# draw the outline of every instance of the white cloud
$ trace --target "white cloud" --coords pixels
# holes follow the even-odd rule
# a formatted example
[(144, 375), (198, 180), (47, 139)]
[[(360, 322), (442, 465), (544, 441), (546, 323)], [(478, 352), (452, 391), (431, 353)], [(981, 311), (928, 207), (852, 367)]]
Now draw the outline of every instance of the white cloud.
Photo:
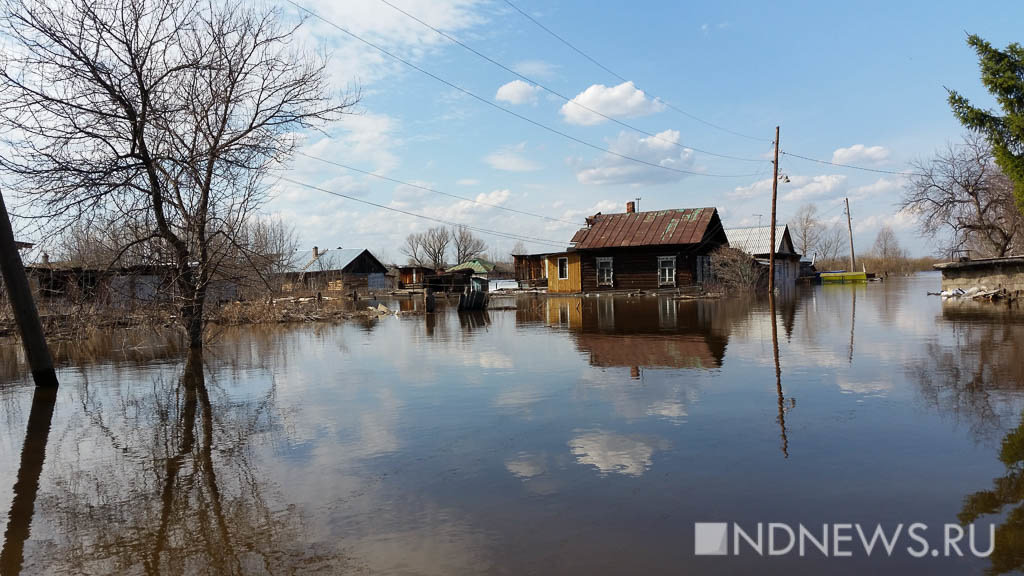
[[(830, 175), (816, 175), (812, 176), (796, 175), (790, 177), (788, 182), (780, 182), (778, 189), (781, 201), (805, 201), (825, 197), (842, 190), (842, 186), (846, 181), (846, 176), (832, 174)], [(754, 182), (747, 186), (740, 186), (726, 194), (729, 198), (741, 200), (760, 198), (770, 198), (772, 186), (772, 177)]]
[(893, 197), (902, 192), (904, 184), (903, 178), (897, 177), (882, 177), (873, 183), (855, 188), (851, 191), (850, 197), (856, 199), (864, 199), (879, 196), (886, 196)]
[(896, 231), (907, 230), (914, 228), (918, 222), (917, 216), (911, 210), (900, 210), (890, 214), (877, 214), (869, 216), (865, 218), (856, 218), (856, 210), (851, 206), (851, 212), (854, 216), (854, 231), (858, 233), (867, 232), (873, 232), (879, 229), (883, 226), (889, 226)]
[(503, 85), (497, 90), (495, 100), (505, 102), (516, 105), (535, 102), (538, 94), (542, 89), (539, 87), (517, 79)]
[[(577, 170), (577, 180), (583, 184), (606, 185), (632, 185), (636, 186), (672, 182), (682, 179), (686, 174), (642, 164), (613, 154), (604, 154), (594, 165), (582, 167)], [(615, 140), (610, 143), (609, 148), (612, 152), (647, 162), (659, 166), (681, 170), (692, 170), (694, 162), (692, 150), (678, 147), (674, 144), (679, 142), (679, 132), (674, 130), (666, 130), (651, 137), (640, 137), (631, 133), (621, 132)]]
[[(338, 23), (354, 33), (406, 59), (419, 62), (449, 45), (446, 39), (402, 14), (375, 0), (348, 0), (341, 2), (326, 0), (311, 0), (304, 5), (328, 21)], [(331, 54), (329, 69), (335, 81), (343, 85), (349, 82), (357, 82), (365, 87), (393, 74), (404, 72), (403, 65), (339, 31), (328, 23), (312, 17), (299, 29), (307, 45), (327, 48)], [(450, 33), (468, 30), (484, 23), (486, 18), (477, 10), (480, 0), (410, 0), (402, 4), (403, 9), (413, 14), (428, 15), (432, 26)]]
[(589, 110), (593, 110), (610, 117), (619, 118), (629, 118), (654, 114), (664, 109), (664, 104), (657, 99), (649, 98), (630, 81), (612, 87), (596, 84), (591, 86), (563, 105), (560, 111), (566, 122), (579, 125), (596, 125), (606, 121), (603, 117)]
[(466, 178), (464, 179), (460, 179), (456, 181), (456, 184), (460, 186), (475, 186), (480, 184), (480, 181), (476, 179)]
[(788, 188), (780, 199), (784, 201), (805, 201), (825, 197), (839, 191), (846, 180), (846, 175), (831, 175), (801, 176), (791, 177), (788, 184), (780, 185), (780, 191)]
[(511, 67), (518, 73), (528, 77), (547, 78), (553, 77), (558, 66), (542, 60), (525, 60), (515, 64)]
[(831, 162), (843, 164), (876, 164), (884, 161), (889, 158), (890, 151), (886, 148), (882, 146), (873, 146), (867, 147), (862, 144), (856, 144), (847, 148), (839, 148), (834, 151)]
[(540, 170), (541, 166), (523, 155), (526, 143), (523, 142), (517, 145), (500, 149), (484, 157), (484, 161), (493, 168), (497, 170), (513, 172), (527, 172)]

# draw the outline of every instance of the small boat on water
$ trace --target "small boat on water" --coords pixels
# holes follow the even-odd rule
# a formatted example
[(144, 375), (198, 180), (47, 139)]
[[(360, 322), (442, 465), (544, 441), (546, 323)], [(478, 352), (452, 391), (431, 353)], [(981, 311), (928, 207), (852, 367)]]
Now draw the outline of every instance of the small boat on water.
[(863, 271), (855, 272), (837, 271), (831, 272), (823, 272), (819, 274), (820, 281), (824, 284), (836, 284), (853, 283), (868, 282), (867, 273)]

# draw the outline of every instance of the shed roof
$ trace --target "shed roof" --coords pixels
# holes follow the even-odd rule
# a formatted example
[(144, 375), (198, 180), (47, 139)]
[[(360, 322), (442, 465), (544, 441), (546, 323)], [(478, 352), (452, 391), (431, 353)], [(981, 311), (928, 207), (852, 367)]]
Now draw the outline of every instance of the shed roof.
[[(365, 252), (379, 267), (382, 272), (386, 272), (386, 268), (368, 249), (352, 248), (343, 248), (326, 250), (320, 253), (316, 261), (306, 269), (307, 273), (321, 271), (344, 271)], [(294, 271), (298, 273), (308, 262), (308, 260), (297, 264)]]
[(470, 270), (476, 274), (486, 274), (495, 269), (496, 264), (486, 260), (478, 258), (453, 266), (447, 269), (448, 272), (464, 270)]
[[(769, 247), (771, 243), (770, 237), (771, 231), (771, 226), (758, 226), (754, 227), (733, 228), (725, 230), (730, 247), (737, 248), (751, 255), (766, 255), (770, 253)], [(775, 241), (776, 248), (774, 253), (795, 253), (789, 236), (788, 225), (776, 226)]]
[(661, 245), (676, 245), (699, 244), (722, 227), (715, 207), (701, 208), (619, 213), (615, 214), (599, 214), (588, 218), (589, 227), (578, 230), (572, 239), (576, 248), (582, 250), (600, 248)]

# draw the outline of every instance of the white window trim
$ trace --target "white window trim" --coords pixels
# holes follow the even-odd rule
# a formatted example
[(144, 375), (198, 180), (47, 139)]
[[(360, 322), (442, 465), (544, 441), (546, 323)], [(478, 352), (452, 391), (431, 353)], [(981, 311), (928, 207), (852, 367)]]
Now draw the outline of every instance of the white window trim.
[[(658, 286), (676, 286), (677, 264), (677, 260), (676, 256), (658, 256)], [(671, 283), (662, 283), (661, 278), (662, 262), (671, 260), (673, 273), (672, 276)]]
[[(598, 286), (614, 286), (614, 264), (613, 257), (596, 257), (597, 283)], [(603, 283), (601, 280), (601, 264), (606, 262), (610, 265), (609, 270), (610, 274), (609, 281)]]
[[(558, 280), (569, 280), (569, 265), (567, 257), (557, 257), (557, 262)], [(565, 276), (562, 276), (561, 263), (563, 260), (566, 262), (565, 271)]]

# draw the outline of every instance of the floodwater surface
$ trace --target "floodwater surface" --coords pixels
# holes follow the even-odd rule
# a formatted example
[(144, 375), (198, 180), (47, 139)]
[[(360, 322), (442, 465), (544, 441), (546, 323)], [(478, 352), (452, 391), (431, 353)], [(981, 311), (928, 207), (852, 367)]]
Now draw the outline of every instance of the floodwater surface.
[[(809, 287), (776, 299), (675, 300), (654, 296), (494, 298), (488, 313), (388, 316), (363, 322), (232, 329), (221, 332), (202, 358), (189, 357), (167, 336), (111, 334), (59, 350), (61, 386), (54, 401), (30, 386), (17, 346), (0, 344), (0, 526), (4, 526), (3, 574), (288, 574), (646, 574), (885, 573), (975, 574), (1012, 572), (1024, 565), (1024, 315), (1003, 305), (946, 303), (925, 293), (938, 287), (937, 275), (924, 274), (870, 285)], [(976, 524), (978, 549), (989, 548), (989, 525), (995, 525), (995, 549), (988, 557), (974, 557), (964, 538), (957, 553), (914, 557), (906, 548), (921, 546), (904, 533), (890, 557), (877, 546), (869, 556), (853, 530), (845, 558), (812, 547), (770, 558), (766, 533), (762, 557), (747, 542), (733, 555), (734, 533), (729, 533), (728, 557), (695, 555), (695, 522), (734, 523), (754, 538), (758, 523), (805, 527), (821, 539), (823, 526), (861, 523), (866, 531), (923, 523), (921, 534), (938, 551), (946, 524)]]

